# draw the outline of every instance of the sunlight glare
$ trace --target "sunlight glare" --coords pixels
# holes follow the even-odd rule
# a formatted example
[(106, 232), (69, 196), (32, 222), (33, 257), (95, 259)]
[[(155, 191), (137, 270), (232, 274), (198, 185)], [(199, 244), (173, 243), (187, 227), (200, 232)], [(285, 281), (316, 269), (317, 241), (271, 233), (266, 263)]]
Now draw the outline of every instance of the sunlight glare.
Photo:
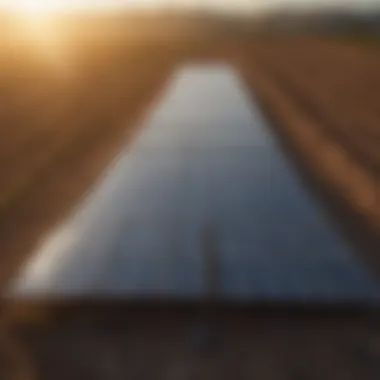
[(122, 0), (120, 1), (112, 0), (37, 0), (0, 0), (0, 9), (3, 9), (18, 13), (30, 14), (51, 14), (74, 10), (76, 11), (92, 9), (93, 10), (104, 10), (117, 8), (119, 6), (127, 6), (150, 5), (154, 4), (157, 0)]
[(66, 0), (48, 0), (50, 1), (44, 0), (7, 0), (0, 2), (2, 6), (12, 11), (26, 13), (46, 13), (55, 12), (66, 9), (69, 5), (70, 2)]
[[(42, 0), (18, 0), (20, 1), (7, 0), (9, 5), (8, 9), (12, 12), (12, 23), (10, 24), (9, 33), (16, 40), (22, 41), (20, 46), (25, 45), (33, 48), (36, 56), (38, 56), (50, 66), (53, 71), (59, 74), (62, 79), (70, 77), (69, 63), (63, 37), (64, 32), (62, 28), (62, 23), (59, 22), (59, 12), (65, 9), (69, 2), (68, 0), (53, 0), (48, 1)], [(5, 2), (0, 0), (0, 4), (3, 6)]]

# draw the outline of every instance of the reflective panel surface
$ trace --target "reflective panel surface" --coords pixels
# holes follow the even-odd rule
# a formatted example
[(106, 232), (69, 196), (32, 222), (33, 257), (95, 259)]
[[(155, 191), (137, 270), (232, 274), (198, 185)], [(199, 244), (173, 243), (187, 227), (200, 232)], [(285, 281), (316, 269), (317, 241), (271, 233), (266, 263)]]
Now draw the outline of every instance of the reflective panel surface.
[(238, 75), (230, 67), (223, 65), (185, 66), (175, 74), (162, 99), (130, 149), (122, 153), (81, 207), (45, 241), (22, 270), (10, 289), (10, 294), (19, 296), (116, 295), (138, 298), (155, 296), (197, 298), (213, 296), (224, 299), (310, 301), (342, 301), (363, 302), (379, 300), (379, 286), (351, 249), (338, 235), (318, 204), (306, 191), (273, 137), (259, 108), (247, 95)]

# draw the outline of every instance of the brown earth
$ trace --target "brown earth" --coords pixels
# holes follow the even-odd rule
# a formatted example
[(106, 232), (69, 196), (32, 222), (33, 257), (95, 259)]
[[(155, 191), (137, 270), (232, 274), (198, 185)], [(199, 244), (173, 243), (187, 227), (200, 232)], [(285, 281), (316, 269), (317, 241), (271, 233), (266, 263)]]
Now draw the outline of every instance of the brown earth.
[(272, 122), (272, 126), (295, 165), (311, 190), (320, 198), (346, 239), (355, 246), (374, 274), (380, 276), (380, 207), (378, 169), (380, 162), (378, 134), (380, 122), (379, 106), (376, 100), (380, 95), (380, 51), (353, 46), (325, 40), (299, 38), (295, 39), (246, 42), (235, 56), (240, 56), (236, 61), (249, 88), (259, 101), (264, 111)]
[(373, 312), (338, 309), (334, 310), (249, 307), (210, 306), (160, 303), (145, 305), (129, 305), (124, 302), (107, 302), (72, 304), (54, 308), (54, 314), (29, 314), (29, 323), (7, 330), (0, 342), (3, 376), (8, 379), (106, 380), (137, 379), (206, 379), (259, 379), (266, 380), (333, 379), (337, 378), (374, 380), (380, 377), (380, 340), (379, 315)]

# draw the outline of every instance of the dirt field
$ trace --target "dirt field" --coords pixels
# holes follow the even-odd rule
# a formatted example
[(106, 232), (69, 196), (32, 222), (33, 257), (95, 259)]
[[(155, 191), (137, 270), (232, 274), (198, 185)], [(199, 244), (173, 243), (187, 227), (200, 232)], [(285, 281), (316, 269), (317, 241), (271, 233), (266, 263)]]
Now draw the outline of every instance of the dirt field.
[[(161, 88), (175, 66), (188, 59), (227, 59), (237, 65), (251, 90), (255, 93), (289, 154), (309, 185), (322, 199), (344, 234), (359, 247), (370, 268), (380, 271), (380, 214), (378, 181), (380, 162), (378, 148), (380, 109), (377, 101), (380, 95), (380, 55), (377, 51), (319, 40), (257, 40), (198, 43), (191, 39), (163, 39), (159, 44), (145, 41), (130, 45), (110, 45), (106, 42), (92, 44), (80, 42), (70, 49), (71, 65), (70, 76), (57, 76), (45, 62), (30, 58), (26, 50), (3, 54), (1, 63), (0, 92), (3, 99), (0, 150), (0, 285), (4, 284), (44, 234), (77, 204), (104, 168), (125, 143), (124, 134), (132, 137)], [(25, 329), (15, 328), (15, 334), (23, 344), (20, 352), (7, 327), (19, 318), (6, 314), (0, 357), (5, 379), (47, 379), (122, 379), (126, 378), (199, 379), (245, 379), (249, 378), (272, 379), (375, 379), (379, 378), (380, 338), (377, 315), (342, 311), (337, 314), (300, 313), (218, 310), (212, 313), (211, 325), (218, 326), (217, 334), (202, 325), (210, 316), (199, 316), (197, 311), (167, 311), (163, 308), (114, 310), (99, 307), (89, 312), (73, 308), (60, 319), (51, 321), (45, 319), (45, 313), (36, 316), (37, 324)], [(28, 310), (21, 320), (34, 321)], [(16, 366), (21, 372), (13, 377)]]
[(98, 380), (141, 379), (260, 379), (264, 380), (315, 379), (377, 379), (380, 375), (380, 334), (377, 314), (362, 311), (346, 310), (293, 309), (288, 307), (230, 307), (214, 305), (172, 305), (167, 303), (142, 305), (108, 301), (108, 302), (69, 304), (55, 308), (53, 314), (28, 314), (29, 323), (1, 335), (2, 376), (7, 379), (85, 379)]
[(317, 192), (336, 219), (338, 225), (349, 241), (356, 246), (375, 273), (379, 273), (380, 232), (379, 179), (379, 136), (378, 125), (380, 118), (379, 108), (376, 100), (380, 93), (380, 51), (372, 49), (365, 49), (359, 46), (312, 38), (306, 39), (299, 38), (291, 40), (276, 40), (248, 42), (238, 62), (250, 88), (258, 97), (266, 113), (273, 122), (273, 126), (296, 165), (309, 184), (312, 191)]

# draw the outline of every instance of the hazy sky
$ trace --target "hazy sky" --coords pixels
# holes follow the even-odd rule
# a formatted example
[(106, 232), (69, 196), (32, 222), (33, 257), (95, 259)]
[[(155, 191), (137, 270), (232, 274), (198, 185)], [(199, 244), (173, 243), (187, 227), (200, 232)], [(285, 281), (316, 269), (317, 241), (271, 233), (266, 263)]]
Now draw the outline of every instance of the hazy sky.
[(63, 8), (70, 8), (73, 6), (79, 6), (104, 7), (108, 8), (116, 6), (156, 6), (165, 5), (192, 7), (211, 8), (223, 10), (239, 10), (243, 11), (247, 10), (270, 9), (277, 6), (281, 6), (290, 5), (302, 7), (319, 6), (323, 7), (337, 5), (341, 5), (364, 9), (373, 6), (380, 6), (380, 0), (0, 0), (0, 6), (11, 8), (26, 8), (29, 10), (41, 10)]

